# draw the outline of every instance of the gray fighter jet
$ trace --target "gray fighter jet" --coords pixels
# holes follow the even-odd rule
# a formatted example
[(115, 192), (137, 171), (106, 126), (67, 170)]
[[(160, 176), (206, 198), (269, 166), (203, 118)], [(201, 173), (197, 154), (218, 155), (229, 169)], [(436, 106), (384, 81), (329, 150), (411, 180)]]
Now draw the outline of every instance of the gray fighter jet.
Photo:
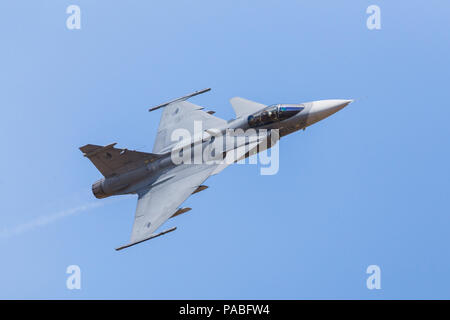
[[(137, 194), (138, 198), (133, 227), (129, 243), (116, 249), (120, 250), (173, 231), (176, 227), (157, 233), (153, 233), (169, 219), (192, 209), (179, 207), (189, 196), (208, 188), (201, 184), (209, 177), (220, 172), (231, 163), (261, 151), (258, 147), (271, 138), (271, 133), (278, 129), (278, 136), (281, 137), (309, 126), (339, 111), (354, 100), (324, 100), (295, 104), (274, 104), (269, 106), (237, 97), (230, 100), (237, 117), (229, 121), (213, 116), (213, 111), (202, 111), (203, 107), (190, 103), (187, 99), (211, 90), (207, 88), (149, 109), (149, 112), (164, 107), (152, 153), (115, 148), (116, 143), (105, 146), (88, 144), (79, 149), (88, 157), (104, 177), (92, 185), (92, 191), (95, 197), (100, 199), (115, 195)], [(231, 129), (253, 130), (253, 132), (266, 132), (242, 143), (224, 143), (221, 150), (212, 153), (215, 158), (224, 159), (231, 150), (236, 157), (231, 161), (180, 162), (175, 162), (173, 156), (211, 143), (220, 134), (225, 134)], [(173, 132), (182, 129), (192, 136), (183, 140), (173, 141)], [(200, 133), (194, 133), (199, 122), (202, 128)], [(269, 142), (265, 148), (269, 148), (274, 144)]]

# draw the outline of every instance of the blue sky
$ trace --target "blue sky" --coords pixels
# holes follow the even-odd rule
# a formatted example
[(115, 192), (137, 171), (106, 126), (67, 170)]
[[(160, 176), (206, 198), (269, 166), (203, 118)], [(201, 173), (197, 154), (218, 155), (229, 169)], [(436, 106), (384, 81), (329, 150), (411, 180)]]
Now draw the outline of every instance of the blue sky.
[[(227, 299), (303, 299), (318, 298), (393, 299), (408, 298), (433, 299), (450, 298), (449, 254), (450, 126), (448, 78), (450, 69), (450, 4), (445, 1), (104, 1), (17, 1), (0, 2), (0, 25), (2, 45), (0, 52), (0, 143), (1, 147), (0, 204), (0, 298)], [(357, 99), (353, 104), (328, 119), (280, 141), (280, 171), (274, 176), (260, 176), (258, 166), (234, 165), (206, 182), (211, 188), (186, 200), (192, 211), (167, 223), (179, 229), (165, 236), (117, 253), (114, 248), (127, 242), (130, 235), (136, 201), (132, 196), (102, 201), (94, 198), (89, 187), (101, 175), (77, 148), (82, 145), (118, 142), (118, 146), (151, 152), (161, 111), (147, 113), (148, 107), (205, 87), (214, 90), (191, 101), (215, 111), (226, 120), (235, 116), (227, 99), (239, 96), (263, 103), (296, 103), (324, 99)], [(66, 267), (73, 264), (81, 266), (82, 290), (66, 289)], [(66, 8), (73, 3), (81, 7), (81, 30), (66, 29)], [(373, 3), (381, 7), (381, 30), (366, 29), (366, 8)], [(381, 266), (381, 290), (366, 289), (366, 267), (373, 264)]]

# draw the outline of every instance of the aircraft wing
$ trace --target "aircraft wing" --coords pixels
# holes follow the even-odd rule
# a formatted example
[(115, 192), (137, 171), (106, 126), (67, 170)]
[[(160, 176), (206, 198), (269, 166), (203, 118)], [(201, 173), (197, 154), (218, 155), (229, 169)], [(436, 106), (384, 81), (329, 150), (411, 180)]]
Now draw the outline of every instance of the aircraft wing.
[[(227, 121), (212, 115), (202, 110), (204, 108), (184, 100), (176, 101), (166, 105), (162, 114), (159, 125), (156, 140), (153, 149), (153, 153), (163, 153), (171, 150), (171, 147), (179, 141), (172, 141), (171, 136), (172, 132), (177, 129), (187, 129), (194, 138), (194, 133), (201, 134), (203, 130), (214, 128), (222, 128), (227, 125)], [(201, 126), (198, 132), (194, 132), (194, 127), (196, 124)]]
[(225, 160), (216, 164), (183, 164), (173, 168), (164, 174), (151, 186), (138, 192), (138, 199), (134, 222), (130, 242), (123, 246), (115, 250), (120, 250), (153, 238), (177, 229), (173, 228), (154, 235), (154, 233), (157, 229), (176, 213), (180, 206), (208, 177), (219, 173), (231, 164), (243, 158), (247, 154), (253, 152), (261, 142), (261, 139), (248, 143), (233, 150), (234, 154), (230, 161)]
[(154, 232), (177, 211), (179, 206), (210, 176), (218, 165), (194, 164), (184, 164), (170, 170), (163, 175), (149, 188), (145, 189), (138, 193), (138, 199), (134, 223), (132, 230), (131, 238), (128, 244), (116, 249), (117, 250), (123, 249), (155, 237)]

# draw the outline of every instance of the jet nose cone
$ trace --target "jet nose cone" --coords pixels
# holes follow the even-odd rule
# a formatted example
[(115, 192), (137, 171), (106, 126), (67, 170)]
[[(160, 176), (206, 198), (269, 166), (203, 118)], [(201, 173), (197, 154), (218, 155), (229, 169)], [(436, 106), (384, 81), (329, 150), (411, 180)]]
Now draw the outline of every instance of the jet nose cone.
[(326, 100), (314, 101), (312, 111), (317, 112), (323, 112), (330, 113), (327, 115), (330, 115), (342, 109), (352, 102), (354, 101), (352, 100), (340, 100), (337, 99), (333, 100)]
[(354, 101), (352, 100), (333, 99), (335, 100), (326, 100), (314, 101), (308, 115), (308, 126), (327, 117), (333, 114), (342, 109), (352, 102)]
[(352, 99), (348, 100), (338, 100), (341, 101), (341, 109), (345, 107), (351, 103), (355, 101)]

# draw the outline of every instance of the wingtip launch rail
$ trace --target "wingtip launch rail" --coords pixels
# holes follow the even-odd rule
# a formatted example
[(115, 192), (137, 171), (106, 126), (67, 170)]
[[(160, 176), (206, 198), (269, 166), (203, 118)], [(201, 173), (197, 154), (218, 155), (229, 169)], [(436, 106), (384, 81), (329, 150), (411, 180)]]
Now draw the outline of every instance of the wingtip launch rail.
[(175, 102), (182, 101), (186, 100), (194, 96), (202, 94), (211, 90), (211, 88), (206, 88), (187, 95), (170, 101), (156, 106), (149, 109), (149, 112), (153, 111), (166, 106), (170, 104)]
[(176, 230), (177, 228), (178, 227), (174, 227), (156, 234), (154, 234), (144, 239), (134, 242), (133, 242), (117, 248), (114, 250), (118, 251), (135, 245), (143, 242), (160, 236), (165, 234)]

